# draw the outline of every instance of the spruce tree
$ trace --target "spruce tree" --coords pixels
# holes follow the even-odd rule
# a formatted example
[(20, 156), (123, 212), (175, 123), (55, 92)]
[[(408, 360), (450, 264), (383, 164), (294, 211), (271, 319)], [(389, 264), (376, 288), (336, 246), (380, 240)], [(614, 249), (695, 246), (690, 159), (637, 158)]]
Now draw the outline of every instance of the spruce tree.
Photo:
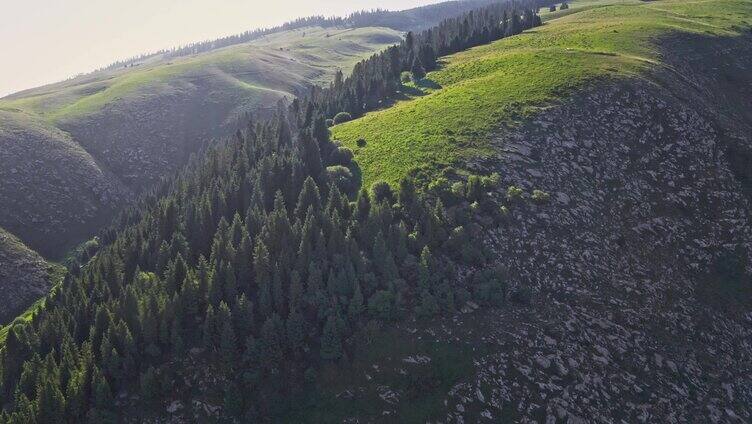
[(92, 374), (92, 393), (94, 405), (97, 409), (103, 410), (111, 408), (113, 399), (110, 386), (106, 379), (98, 367), (94, 367)]
[(330, 315), (327, 320), (322, 333), (321, 340), (320, 355), (323, 360), (339, 360), (343, 355), (343, 351), (341, 338), (334, 315)]
[(140, 376), (139, 380), (140, 390), (143, 401), (147, 403), (152, 402), (156, 402), (161, 395), (159, 384), (155, 369), (151, 366)]
[(213, 306), (209, 305), (206, 311), (206, 314), (203, 323), (202, 335), (203, 341), (203, 346), (207, 349), (211, 350), (215, 348), (216, 328), (215, 315)]
[(238, 357), (237, 340), (232, 324), (231, 320), (227, 320), (222, 323), (221, 337), (220, 342), (220, 353), (225, 369), (230, 370), (234, 367)]
[(424, 66), (420, 59), (417, 55), (413, 60), (410, 70), (413, 76), (413, 78), (416, 82), (422, 80), (426, 75), (426, 71)]

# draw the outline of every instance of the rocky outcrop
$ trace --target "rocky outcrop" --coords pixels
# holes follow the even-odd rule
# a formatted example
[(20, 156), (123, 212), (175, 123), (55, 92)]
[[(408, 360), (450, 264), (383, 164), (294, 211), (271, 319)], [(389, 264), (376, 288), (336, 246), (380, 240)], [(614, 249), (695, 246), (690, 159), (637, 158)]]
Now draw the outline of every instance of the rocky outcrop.
[[(643, 80), (605, 83), (550, 109), (522, 128), (499, 137), (499, 167), (507, 184), (520, 186), (529, 193), (536, 188), (552, 194), (548, 203), (521, 202), (513, 207), (507, 224), (487, 238), (501, 264), (509, 265), (512, 288), (533, 290), (533, 304), (527, 309), (494, 312), (484, 318), (493, 322), (485, 338), (499, 350), (476, 361), (476, 375), (451, 390), (447, 419), (451, 422), (474, 422), (484, 416), (490, 420), (510, 419), (523, 422), (664, 422), (745, 422), (752, 418), (752, 369), (752, 297), (748, 297), (752, 284), (741, 264), (752, 263), (752, 209), (730, 167), (721, 140), (712, 123), (666, 89)], [(737, 269), (727, 269), (729, 262), (736, 263)], [(743, 281), (729, 281), (735, 275)]]

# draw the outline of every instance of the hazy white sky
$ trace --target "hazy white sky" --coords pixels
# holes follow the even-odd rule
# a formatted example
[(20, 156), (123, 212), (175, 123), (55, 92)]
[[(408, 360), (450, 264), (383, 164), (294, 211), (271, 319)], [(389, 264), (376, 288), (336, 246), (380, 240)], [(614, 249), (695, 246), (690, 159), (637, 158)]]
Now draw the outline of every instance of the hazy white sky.
[(356, 10), (376, 8), (401, 9), (437, 2), (437, 0), (0, 0), (0, 97), (21, 90), (64, 79), (82, 72), (87, 72), (118, 60), (160, 49), (241, 32), (260, 27), (273, 26), (298, 17), (313, 15), (342, 15)]

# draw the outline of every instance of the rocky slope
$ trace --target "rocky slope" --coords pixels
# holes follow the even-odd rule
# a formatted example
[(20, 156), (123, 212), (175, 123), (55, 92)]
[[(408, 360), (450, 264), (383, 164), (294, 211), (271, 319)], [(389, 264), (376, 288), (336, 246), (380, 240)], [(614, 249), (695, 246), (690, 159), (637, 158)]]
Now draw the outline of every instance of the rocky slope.
[(3, 296), (2, 307), (0, 307), (0, 327), (9, 322), (28, 307), (32, 303), (46, 294), (51, 286), (50, 267), (39, 255), (22, 244), (19, 240), (0, 228), (0, 280), (0, 292)]
[[(666, 89), (648, 82), (604, 84), (548, 111), (526, 127), (500, 139), (505, 180), (528, 190), (543, 189), (552, 195), (548, 205), (528, 205), (513, 209), (508, 225), (488, 238), (502, 263), (509, 265), (514, 284), (535, 292), (530, 310), (501, 312), (488, 317), (494, 324), (485, 338), (501, 350), (477, 360), (475, 377), (454, 388), (448, 399), (455, 409), (447, 416), (470, 423), (481, 416), (557, 422), (693, 422), (746, 421), (750, 419), (752, 346), (752, 282), (740, 267), (751, 259), (752, 210), (725, 158), (723, 142), (710, 121)], [(727, 269), (728, 258), (738, 259), (736, 269)]]
[(741, 160), (739, 152), (752, 152), (750, 105), (752, 37), (733, 40), (665, 40), (668, 70), (659, 70), (648, 80), (606, 82), (550, 109), (522, 128), (499, 135), (499, 168), (508, 184), (550, 192), (551, 202), (541, 206), (526, 205), (513, 212), (508, 225), (489, 237), (501, 263), (510, 264), (514, 283), (538, 293), (530, 309), (495, 312), (485, 318), (494, 323), (485, 339), (501, 351), (476, 360), (476, 376), (454, 388), (448, 398), (447, 421), (473, 422), (480, 417), (513, 417), (524, 422), (748, 422), (752, 417), (752, 268), (752, 210), (745, 176), (752, 164)]
[(21, 113), (7, 113), (0, 111), (0, 197), (3, 201), (0, 210), (0, 220), (7, 230), (22, 237), (27, 244), (45, 256), (58, 256), (76, 243), (92, 235), (98, 226), (105, 224), (119, 207), (132, 197), (132, 192), (66, 133), (54, 127), (40, 123)]

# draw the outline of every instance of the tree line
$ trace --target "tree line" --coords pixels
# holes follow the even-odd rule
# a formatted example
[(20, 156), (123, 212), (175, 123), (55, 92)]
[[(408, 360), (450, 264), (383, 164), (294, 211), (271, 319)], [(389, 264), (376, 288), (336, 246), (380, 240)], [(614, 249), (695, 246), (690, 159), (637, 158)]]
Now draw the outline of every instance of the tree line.
[(431, 26), (448, 16), (458, 15), (469, 10), (483, 6), (497, 0), (469, 0), (465, 1), (449, 1), (442, 3), (420, 7), (403, 11), (393, 11), (381, 9), (366, 10), (355, 12), (345, 17), (327, 16), (319, 15), (299, 18), (274, 27), (251, 30), (211, 40), (197, 42), (169, 49), (165, 49), (112, 63), (101, 69), (108, 70), (126, 67), (135, 65), (144, 60), (157, 56), (161, 56), (166, 59), (181, 57), (212, 51), (217, 49), (250, 42), (272, 34), (312, 27), (331, 28), (358, 28), (378, 26), (403, 31), (407, 31), (423, 26)]
[(540, 3), (536, 1), (495, 3), (443, 21), (437, 26), (416, 34), (409, 32), (402, 42), (357, 64), (351, 75), (345, 79), (341, 71), (336, 74), (333, 83), (327, 88), (313, 88), (308, 100), (322, 110), (330, 119), (343, 112), (353, 117), (357, 117), (368, 111), (382, 106), (384, 101), (394, 97), (402, 86), (402, 72), (411, 72), (418, 79), (438, 66), (437, 58), (506, 37), (518, 34), (527, 29), (542, 25), (541, 20), (537, 12)]

